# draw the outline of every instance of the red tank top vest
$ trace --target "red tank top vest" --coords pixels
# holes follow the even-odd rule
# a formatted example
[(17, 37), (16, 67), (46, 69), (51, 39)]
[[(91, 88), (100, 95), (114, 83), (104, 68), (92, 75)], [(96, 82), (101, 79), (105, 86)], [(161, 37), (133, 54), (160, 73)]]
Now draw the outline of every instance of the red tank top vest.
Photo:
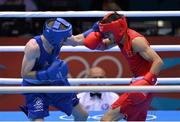
[(133, 30), (129, 29), (127, 31), (127, 38), (124, 43), (124, 45), (119, 45), (120, 48), (123, 55), (124, 55), (128, 62), (129, 66), (130, 69), (133, 75), (133, 77), (143, 76), (149, 71), (152, 64), (153, 63), (146, 61), (148, 60), (143, 59), (143, 57), (138, 53), (133, 52), (132, 47), (132, 40), (136, 38), (137, 37), (142, 37), (146, 38), (144, 36), (140, 34)]

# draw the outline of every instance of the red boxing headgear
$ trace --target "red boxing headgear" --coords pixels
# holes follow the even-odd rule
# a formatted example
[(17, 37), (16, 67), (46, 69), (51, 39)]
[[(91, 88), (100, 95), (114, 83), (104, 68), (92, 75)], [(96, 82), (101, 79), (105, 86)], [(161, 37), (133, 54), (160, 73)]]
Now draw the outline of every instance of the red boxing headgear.
[(106, 33), (111, 32), (113, 35), (115, 39), (116, 43), (118, 43), (122, 40), (123, 36), (126, 31), (128, 27), (127, 28), (127, 24), (125, 16), (123, 16), (120, 18), (114, 21), (112, 21), (109, 23), (102, 23), (102, 21), (106, 19), (113, 14), (111, 13), (107, 15), (103, 18), (103, 20), (99, 22), (99, 26), (101, 34), (102, 33)]

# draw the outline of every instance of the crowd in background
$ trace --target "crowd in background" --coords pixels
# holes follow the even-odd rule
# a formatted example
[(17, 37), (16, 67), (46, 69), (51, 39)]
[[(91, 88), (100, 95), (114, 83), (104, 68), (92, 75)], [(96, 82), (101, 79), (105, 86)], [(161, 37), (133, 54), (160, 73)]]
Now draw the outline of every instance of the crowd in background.
[[(161, 11), (168, 10), (180, 10), (180, 0), (149, 0), (150, 1), (144, 0), (101, 0), (97, 1), (93, 0), (86, 0), (84, 3), (84, 0), (44, 0), (0, 0), (0, 11), (88, 11), (92, 10), (105, 11), (154, 11), (163, 10)], [(146, 18), (140, 17), (142, 18), (128, 18), (129, 27), (135, 29), (143, 34), (148, 35), (165, 35), (180, 36), (180, 25), (178, 21), (178, 17), (168, 18), (169, 17), (159, 18)], [(2, 28), (0, 31), (0, 36), (17, 36), (28, 35), (33, 36), (42, 32), (41, 28), (46, 18), (32, 18), (34, 19), (28, 18), (0, 18), (0, 27)], [(73, 27), (73, 33), (76, 34), (80, 33), (91, 27), (93, 23), (100, 19), (95, 17), (90, 19), (88, 18), (65, 18), (72, 23)]]

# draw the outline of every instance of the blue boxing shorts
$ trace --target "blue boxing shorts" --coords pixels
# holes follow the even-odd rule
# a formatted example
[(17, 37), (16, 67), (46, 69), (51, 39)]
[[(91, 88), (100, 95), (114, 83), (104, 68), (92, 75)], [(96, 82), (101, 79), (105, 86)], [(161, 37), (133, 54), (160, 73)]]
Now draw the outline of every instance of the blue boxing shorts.
[[(79, 99), (77, 97), (75, 93), (29, 93), (31, 94), (27, 93), (29, 94), (23, 94), (25, 95), (27, 111), (28, 111), (28, 118), (33, 120), (46, 117), (49, 116), (49, 109), (48, 111), (49, 105), (53, 106), (61, 111), (65, 113), (69, 116), (72, 114), (72, 110), (74, 106), (75, 106), (79, 103)], [(57, 85), (61, 86), (70, 86), (70, 85), (67, 79), (66, 82), (63, 82)], [(26, 82), (26, 83), (22, 84), (24, 85), (32, 86), (35, 84), (31, 84)], [(25, 82), (25, 80), (22, 81)], [(42, 84), (41, 86), (43, 86)], [(47, 84), (46, 85), (47, 87)]]

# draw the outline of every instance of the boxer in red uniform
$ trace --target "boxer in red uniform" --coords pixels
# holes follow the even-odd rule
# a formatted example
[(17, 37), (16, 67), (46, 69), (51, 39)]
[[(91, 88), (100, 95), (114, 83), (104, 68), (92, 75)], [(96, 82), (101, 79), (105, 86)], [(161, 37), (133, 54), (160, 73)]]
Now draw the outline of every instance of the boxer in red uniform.
[[(91, 49), (97, 49), (104, 50), (112, 47), (118, 45), (122, 53), (128, 61), (130, 69), (133, 75), (133, 79), (130, 86), (156, 85), (156, 78), (159, 73), (160, 69), (163, 64), (162, 60), (154, 50), (150, 47), (148, 42), (145, 37), (132, 29), (128, 28), (125, 16), (115, 13), (117, 12), (108, 14), (101, 20), (97, 23), (95, 23), (93, 27), (87, 31), (80, 35), (74, 36), (73, 39), (82, 40), (82, 43), (87, 47)], [(121, 119), (125, 119), (128, 121), (146, 121), (147, 112), (153, 97), (151, 93), (132, 92), (130, 93), (123, 93), (116, 102), (112, 104), (111, 109), (107, 111), (107, 113), (102, 117), (101, 121), (116, 121)]]

